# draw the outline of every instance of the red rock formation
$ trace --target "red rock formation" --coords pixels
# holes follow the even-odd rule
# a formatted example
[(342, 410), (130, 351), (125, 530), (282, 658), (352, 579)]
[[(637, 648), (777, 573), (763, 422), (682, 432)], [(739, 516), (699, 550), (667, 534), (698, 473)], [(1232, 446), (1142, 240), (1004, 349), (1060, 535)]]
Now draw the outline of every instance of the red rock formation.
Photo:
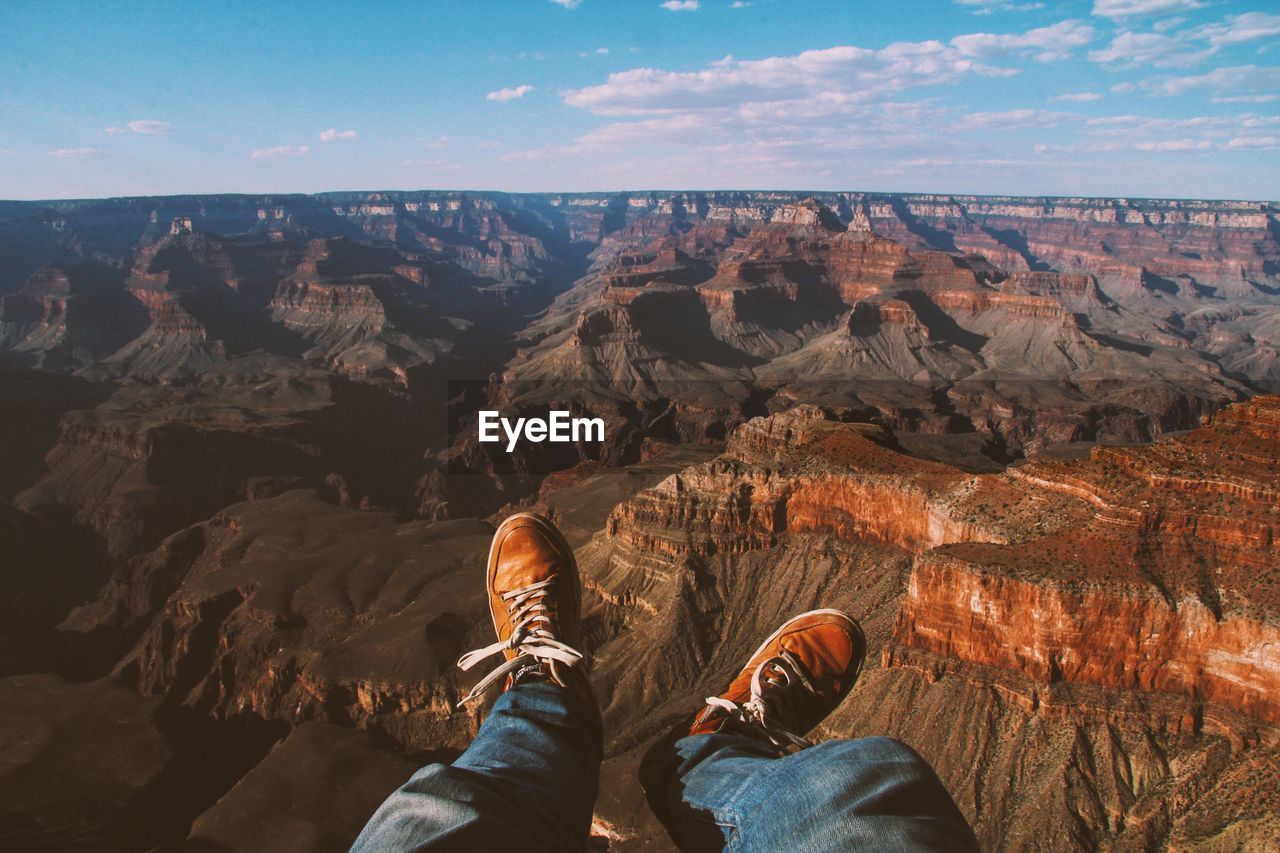
[(1170, 692), (1238, 711), (1267, 723), (1280, 723), (1279, 601), (1270, 586), (1280, 527), (1280, 398), (1265, 398), (1227, 410), (1211, 427), (1143, 449), (1097, 448), (1087, 461), (1027, 465), (1006, 475), (969, 477), (954, 469), (902, 455), (882, 436), (831, 423), (812, 408), (746, 425), (735, 433), (723, 461), (683, 472), (615, 509), (607, 531), (632, 548), (675, 557), (732, 553), (774, 546), (780, 536), (812, 533), (892, 544), (917, 556), (896, 629), (897, 644), (972, 664), (1007, 668), (1039, 682), (1084, 682), (1109, 688)]
[(1071, 315), (1059, 300), (1052, 297), (969, 290), (962, 291), (944, 290), (930, 293), (932, 302), (945, 309), (975, 314), (993, 310), (1003, 310), (1012, 316), (1036, 319), (1064, 320)]
[(967, 663), (1011, 669), (1038, 683), (1081, 682), (1110, 688), (1168, 692), (1240, 711), (1266, 723), (1280, 723), (1280, 664), (1272, 650), (1280, 640), (1276, 624), (1245, 617), (1223, 618), (1193, 596), (1170, 602), (1156, 589), (1107, 589), (1105, 576), (1097, 579), (1104, 588), (1092, 589), (1057, 583), (1051, 578), (1022, 579), (1005, 575), (1008, 559), (989, 548), (954, 548), (935, 551), (916, 560), (895, 638), (901, 645)]

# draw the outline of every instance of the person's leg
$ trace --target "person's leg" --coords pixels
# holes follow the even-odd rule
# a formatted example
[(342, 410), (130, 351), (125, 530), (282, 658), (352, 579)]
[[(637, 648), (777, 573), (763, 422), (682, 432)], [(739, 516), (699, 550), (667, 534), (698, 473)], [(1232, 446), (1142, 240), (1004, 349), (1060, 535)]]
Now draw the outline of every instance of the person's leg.
[(594, 703), (550, 681), (527, 681), (504, 692), (469, 748), (452, 765), (434, 764), (425, 766), (381, 805), (354, 844), (353, 851), (389, 851), (421, 849), (499, 849), (498, 845), (517, 845), (510, 849), (578, 850), (586, 844), (597, 788), (602, 749), (599, 715)]
[(495, 533), (486, 567), (486, 584), (497, 643), (462, 656), (458, 665), (465, 670), (499, 654), (504, 661), (470, 691), (459, 705), (482, 697), (487, 687), (505, 678), (505, 690), (471, 745), (452, 765), (433, 764), (421, 769), (378, 809), (352, 848), (363, 852), (432, 849), (486, 850), (512, 844), (522, 849), (563, 851), (586, 847), (602, 754), (600, 713), (586, 676), (579, 621), (581, 588), (572, 550), (548, 519), (522, 512), (505, 520)]
[(768, 742), (740, 735), (714, 734), (686, 737), (675, 745), (682, 760), (668, 786), (668, 830), (683, 850), (722, 849), (747, 851), (912, 850), (978, 850), (971, 829), (930, 766), (917, 753), (899, 741), (881, 737), (828, 741), (781, 757)]
[(683, 850), (977, 849), (975, 837), (934, 772), (918, 754), (902, 743), (885, 738), (834, 741), (814, 746), (802, 737), (835, 709), (853, 687), (865, 655), (865, 642), (855, 621), (839, 611), (819, 610), (790, 619), (759, 647), (723, 694), (707, 699), (705, 708), (646, 753), (640, 776), (651, 807)]

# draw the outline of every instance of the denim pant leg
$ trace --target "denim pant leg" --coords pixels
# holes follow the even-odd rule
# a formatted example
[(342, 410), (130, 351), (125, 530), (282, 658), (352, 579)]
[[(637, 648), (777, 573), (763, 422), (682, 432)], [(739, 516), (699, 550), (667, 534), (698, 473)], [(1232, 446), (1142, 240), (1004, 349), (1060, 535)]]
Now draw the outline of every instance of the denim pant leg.
[(598, 708), (574, 708), (575, 694), (550, 682), (539, 681), (516, 685), (501, 695), (469, 748), (450, 765), (432, 764), (422, 768), (380, 806), (353, 845), (352, 851), (453, 850), (519, 849), (524, 850), (580, 850), (586, 845), (597, 788), (602, 751), (602, 736)]
[(921, 850), (978, 850), (976, 838), (930, 765), (907, 745), (882, 737), (830, 741), (781, 757), (765, 742), (733, 734), (711, 734), (683, 738), (674, 745), (681, 762), (668, 786), (667, 826), (684, 850), (721, 849), (746, 851)]

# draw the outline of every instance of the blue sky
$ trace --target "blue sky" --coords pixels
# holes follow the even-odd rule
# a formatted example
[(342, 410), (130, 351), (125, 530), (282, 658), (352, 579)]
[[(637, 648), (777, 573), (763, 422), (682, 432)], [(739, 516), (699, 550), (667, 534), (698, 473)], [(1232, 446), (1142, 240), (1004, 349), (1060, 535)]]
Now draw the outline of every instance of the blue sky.
[(390, 3), (89, 3), (7, 0), (0, 5), (0, 198), (45, 198), (186, 193), (448, 188), (549, 191), (679, 188), (845, 189), (1067, 195), (1280, 198), (1280, 3), (1214, 0), (893, 0), (484, 0)]

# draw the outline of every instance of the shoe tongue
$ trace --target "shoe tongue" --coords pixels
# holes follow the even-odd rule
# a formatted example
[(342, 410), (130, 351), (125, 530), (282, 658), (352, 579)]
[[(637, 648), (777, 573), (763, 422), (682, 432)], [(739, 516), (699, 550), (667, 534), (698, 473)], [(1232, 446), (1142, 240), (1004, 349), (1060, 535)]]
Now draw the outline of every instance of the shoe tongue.
[(776, 671), (782, 672), (787, 683), (804, 688), (806, 692), (818, 695), (823, 692), (822, 685), (814, 678), (811, 668), (801, 655), (789, 654), (785, 661), (780, 655), (770, 660)]
[(543, 663), (539, 661), (535, 661), (521, 667), (512, 673), (510, 683), (512, 686), (529, 681), (544, 680), (548, 680), (552, 676), (547, 672)]
[(787, 660), (778, 655), (764, 661), (760, 667), (760, 679), (762, 690), (771, 688), (776, 689), (804, 683), (805, 677), (798, 663)]

